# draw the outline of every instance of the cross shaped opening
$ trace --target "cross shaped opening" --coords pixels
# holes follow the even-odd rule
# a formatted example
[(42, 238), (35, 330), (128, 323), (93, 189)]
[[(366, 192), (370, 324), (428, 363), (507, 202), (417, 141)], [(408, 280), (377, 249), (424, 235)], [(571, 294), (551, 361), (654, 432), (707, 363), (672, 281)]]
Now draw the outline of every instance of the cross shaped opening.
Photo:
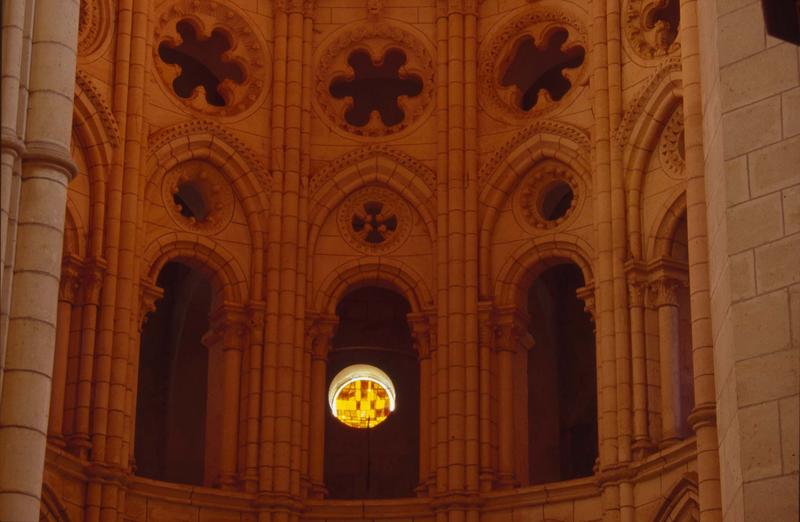
[(383, 213), (383, 203), (377, 202), (367, 202), (363, 204), (363, 212), (358, 212), (353, 215), (352, 220), (352, 227), (355, 232), (361, 235), (366, 242), (373, 244), (378, 244), (384, 242), (390, 234), (394, 232), (397, 228), (397, 217), (392, 213)]
[(645, 25), (648, 30), (656, 29), (658, 33), (659, 44), (666, 49), (677, 39), (680, 20), (680, 4), (679, 0), (660, 0), (648, 11), (645, 17)]
[(176, 29), (182, 40), (181, 44), (177, 46), (168, 42), (161, 42), (158, 51), (159, 56), (166, 64), (177, 64), (181, 69), (180, 75), (174, 80), (172, 85), (176, 94), (183, 98), (190, 98), (197, 87), (203, 86), (207, 103), (214, 106), (225, 106), (227, 102), (224, 95), (219, 90), (220, 85), (226, 78), (238, 84), (244, 83), (245, 75), (242, 66), (228, 58), (224, 54), (232, 47), (230, 37), (222, 29), (214, 29), (209, 37), (201, 39), (195, 26), (188, 20), (181, 20), (176, 25)]
[(352, 98), (352, 104), (345, 113), (345, 120), (353, 126), (362, 127), (368, 124), (373, 111), (377, 111), (384, 125), (388, 127), (401, 123), (406, 115), (397, 102), (400, 96), (418, 96), (422, 91), (422, 79), (415, 74), (401, 75), (399, 69), (407, 60), (406, 54), (401, 49), (388, 49), (380, 61), (374, 62), (366, 50), (355, 50), (348, 56), (348, 63), (354, 72), (353, 78), (341, 77), (335, 78), (331, 83), (329, 89), (332, 96), (339, 99), (347, 97)]
[(501, 86), (516, 86), (521, 93), (518, 103), (524, 111), (528, 111), (536, 105), (540, 90), (546, 90), (554, 102), (560, 100), (571, 87), (571, 83), (563, 74), (563, 70), (577, 68), (584, 62), (585, 50), (582, 46), (576, 45), (565, 50), (561, 48), (567, 40), (568, 34), (566, 29), (560, 28), (552, 32), (541, 47), (537, 47), (533, 37), (526, 35), (519, 39), (501, 80)]

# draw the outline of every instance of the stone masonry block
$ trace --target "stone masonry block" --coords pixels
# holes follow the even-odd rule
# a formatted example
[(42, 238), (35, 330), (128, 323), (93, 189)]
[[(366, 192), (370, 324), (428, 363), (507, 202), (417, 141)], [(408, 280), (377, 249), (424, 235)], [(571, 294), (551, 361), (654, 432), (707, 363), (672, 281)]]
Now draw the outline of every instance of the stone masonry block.
[(800, 183), (800, 135), (798, 135), (757, 151), (750, 154), (750, 184), (752, 195), (756, 197), (769, 192), (795, 185)]
[(741, 409), (739, 413), (741, 432), (741, 461), (743, 480), (747, 482), (780, 474), (782, 466), (781, 454), (779, 415), (777, 402), (773, 401), (762, 404)]
[(780, 194), (776, 193), (728, 209), (727, 222), (728, 229), (737, 232), (728, 236), (728, 253), (732, 254), (761, 245), (779, 238), (783, 235), (783, 230)]
[(728, 113), (723, 115), (723, 138), (724, 158), (729, 159), (776, 142), (781, 139), (781, 98), (777, 95)]
[(800, 362), (798, 350), (786, 350), (784, 351), (765, 355), (738, 362), (736, 368), (737, 389), (738, 401), (740, 407), (746, 406), (766, 401), (775, 400), (789, 396), (797, 392), (797, 384), (800, 377), (799, 368)]
[(786, 304), (787, 299), (785, 291), (778, 291), (731, 305), (731, 319), (734, 329), (735, 357), (738, 361), (758, 355), (780, 351), (787, 349), (790, 343), (788, 310)]
[(723, 111), (731, 110), (780, 93), (797, 85), (798, 79), (798, 66), (795, 46), (787, 43), (769, 49), (721, 68), (720, 74), (722, 105)]
[(800, 234), (796, 234), (756, 249), (755, 254), (755, 269), (758, 292), (764, 292), (800, 282), (800, 264), (797, 259), (797, 254), (800, 250)]

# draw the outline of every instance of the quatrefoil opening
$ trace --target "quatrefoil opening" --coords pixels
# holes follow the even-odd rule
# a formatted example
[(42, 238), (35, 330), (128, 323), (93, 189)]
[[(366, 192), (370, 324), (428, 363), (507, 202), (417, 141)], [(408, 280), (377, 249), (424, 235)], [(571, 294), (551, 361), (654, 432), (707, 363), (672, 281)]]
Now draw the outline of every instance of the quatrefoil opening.
[(565, 50), (563, 46), (567, 41), (569, 34), (566, 29), (558, 28), (544, 37), (541, 46), (537, 46), (533, 37), (529, 35), (522, 36), (517, 42), (513, 49), (510, 60), (503, 73), (500, 83), (505, 87), (515, 86), (519, 90), (518, 105), (522, 110), (529, 111), (538, 103), (540, 92), (545, 91), (552, 101), (559, 101), (564, 97), (573, 84), (564, 74), (565, 70), (578, 68), (583, 64), (585, 57), (585, 48), (579, 45), (568, 46)]
[(399, 49), (393, 48), (388, 50), (380, 60), (374, 61), (368, 52), (361, 49), (353, 51), (349, 56), (347, 62), (353, 71), (352, 77), (337, 77), (331, 81), (329, 89), (331, 95), (336, 99), (349, 98), (353, 100), (345, 112), (345, 121), (356, 127), (364, 127), (369, 123), (373, 113), (377, 113), (385, 127), (391, 127), (403, 122), (405, 114), (398, 101), (401, 96), (416, 97), (422, 92), (423, 84), (422, 80), (418, 75), (401, 73), (400, 69), (407, 61), (406, 53)]
[(221, 108), (227, 104), (229, 99), (221, 85), (227, 80), (240, 85), (245, 82), (245, 71), (241, 64), (229, 58), (227, 53), (232, 47), (232, 39), (223, 29), (215, 28), (208, 37), (203, 38), (197, 28), (191, 21), (185, 19), (176, 23), (176, 29), (182, 40), (179, 46), (167, 41), (159, 44), (158, 55), (165, 63), (178, 65), (182, 71), (172, 82), (173, 91), (181, 98), (191, 98), (199, 87), (203, 87), (207, 104)]

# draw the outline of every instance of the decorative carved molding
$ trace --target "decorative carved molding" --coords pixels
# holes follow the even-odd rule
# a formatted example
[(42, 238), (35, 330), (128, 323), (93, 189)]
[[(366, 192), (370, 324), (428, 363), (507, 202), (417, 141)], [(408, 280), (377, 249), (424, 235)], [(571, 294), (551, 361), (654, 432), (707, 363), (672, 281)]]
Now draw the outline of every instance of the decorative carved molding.
[(682, 107), (678, 107), (672, 114), (665, 127), (662, 134), (659, 146), (659, 151), (661, 164), (668, 176), (675, 180), (680, 180), (685, 179), (685, 160), (683, 112)]
[[(559, 227), (570, 221), (572, 217), (578, 214), (577, 209), (581, 206), (587, 192), (581, 177), (564, 164), (554, 160), (547, 160), (537, 164), (535, 168), (525, 176), (515, 194), (513, 209), (519, 222), (533, 231), (542, 231)], [(572, 199), (569, 206), (560, 217), (552, 219), (543, 214), (543, 205), (549, 191), (553, 191), (555, 186), (563, 183), (567, 184), (572, 194)]]
[(113, 14), (114, 7), (110, 0), (80, 0), (79, 13), (78, 42), (78, 52), (79, 56), (85, 56), (90, 55), (99, 50), (108, 39), (111, 33), (112, 25), (116, 18)]
[(479, 97), (486, 105), (487, 110), (494, 115), (512, 123), (519, 123), (552, 111), (557, 107), (567, 107), (579, 90), (575, 87), (583, 84), (588, 77), (588, 59), (578, 68), (565, 70), (564, 74), (572, 86), (560, 102), (553, 102), (547, 93), (531, 110), (523, 110), (515, 101), (518, 97), (518, 89), (512, 86), (503, 87), (500, 81), (513, 50), (521, 38), (526, 35), (532, 37), (535, 43), (548, 41), (548, 35), (558, 28), (566, 29), (568, 33), (567, 41), (562, 44), (563, 49), (579, 46), (588, 49), (588, 33), (580, 15), (569, 11), (560, 6), (558, 8), (536, 4), (510, 16), (504, 24), (500, 24), (499, 29), (490, 34), (481, 47), (478, 60), (478, 79)]
[(525, 142), (537, 135), (544, 134), (554, 135), (577, 144), (584, 155), (588, 158), (591, 153), (591, 142), (587, 133), (569, 124), (551, 120), (537, 121), (521, 130), (494, 152), (488, 160), (479, 169), (479, 179), (482, 184), (486, 184), (497, 169), (499, 164), (507, 158), (516, 149)]
[[(96, 111), (109, 138), (112, 147), (117, 147), (121, 140), (118, 125), (110, 106), (106, 101), (105, 98), (95, 85), (88, 74), (79, 69), (76, 74), (76, 87), (87, 96), (93, 107)], [(80, 95), (76, 92), (76, 98)]]
[[(389, 136), (413, 127), (433, 108), (435, 69), (432, 54), (420, 38), (392, 23), (382, 22), (357, 24), (335, 35), (334, 40), (324, 46), (316, 60), (315, 75), (315, 94), (313, 100), (332, 128), (362, 137), (377, 138)], [(354, 71), (347, 61), (352, 51), (359, 50), (365, 51), (374, 59), (382, 57), (391, 48), (399, 48), (406, 54), (407, 62), (398, 69), (402, 77), (417, 75), (422, 81), (422, 89), (419, 95), (411, 97), (398, 97), (398, 104), (406, 116), (398, 124), (387, 126), (374, 119), (366, 126), (360, 127), (349, 124), (344, 116), (351, 104), (350, 98), (335, 99), (330, 92), (330, 86), (333, 79), (340, 77), (354, 78)]]
[(421, 360), (430, 358), (431, 352), (431, 327), (428, 320), (428, 315), (423, 313), (411, 313), (407, 315), (407, 319), (411, 332), (412, 341), (417, 352), (418, 358)]
[(671, 57), (660, 64), (654, 73), (643, 82), (644, 86), (636, 95), (626, 111), (619, 126), (613, 134), (614, 141), (621, 147), (625, 147), (627, 144), (634, 126), (644, 111), (646, 106), (651, 100), (659, 87), (661, 87), (665, 79), (669, 76), (676, 73), (680, 73), (681, 69), (680, 57)]
[[(195, 160), (190, 160), (179, 164), (166, 173), (162, 180), (162, 194), (163, 202), (174, 222), (183, 228), (192, 232), (210, 235), (221, 232), (228, 226), (232, 219), (235, 206), (235, 198), (232, 190), (228, 182), (215, 166), (203, 161)], [(191, 192), (202, 199), (202, 204), (207, 210), (207, 214), (203, 216), (186, 215), (186, 202), (181, 203), (175, 200), (185, 186), (191, 188)]]
[(71, 255), (66, 255), (62, 260), (59, 288), (59, 301), (65, 301), (73, 304), (77, 304), (77, 299), (80, 294), (81, 282), (81, 274), (83, 266), (81, 261), (78, 257)]
[(107, 264), (105, 260), (101, 258), (92, 258), (87, 260), (84, 264), (83, 270), (81, 274), (81, 283), (84, 303), (89, 304), (98, 305), (100, 300), (100, 296), (104, 280), (105, 273), (107, 268)]
[(657, 11), (679, 0), (628, 0), (625, 12), (626, 21), (623, 25), (627, 39), (631, 47), (638, 56), (647, 59), (653, 59), (677, 52), (680, 48), (680, 43), (677, 39), (678, 27), (673, 27), (663, 19), (659, 19)]
[(345, 241), (358, 251), (371, 255), (385, 254), (398, 248), (404, 243), (410, 234), (413, 224), (413, 212), (407, 202), (396, 192), (380, 186), (367, 186), (351, 194), (341, 205), (337, 213), (337, 221), (340, 232)]
[(665, 306), (678, 306), (679, 302), (678, 295), (678, 291), (682, 284), (679, 280), (667, 278), (663, 278), (650, 283), (649, 287), (654, 306), (658, 308)]
[(138, 324), (140, 329), (144, 326), (150, 313), (155, 312), (157, 302), (163, 297), (164, 293), (163, 289), (145, 280), (141, 280), (139, 288), (140, 298), (139, 319)]
[[(251, 26), (246, 17), (228, 4), (210, 0), (179, 0), (168, 3), (168, 7), (158, 14), (153, 29), (153, 64), (161, 84), (170, 99), (198, 113), (216, 117), (230, 117), (238, 115), (256, 107), (267, 91), (267, 47), (255, 28)], [(244, 79), (240, 85), (227, 78), (220, 83), (217, 90), (225, 100), (224, 105), (218, 106), (207, 103), (205, 96), (199, 95), (201, 88), (195, 88), (191, 97), (183, 98), (176, 95), (172, 83), (182, 73), (181, 66), (165, 63), (159, 55), (159, 47), (165, 43), (173, 47), (179, 46), (182, 40), (176, 29), (177, 23), (187, 19), (196, 30), (199, 38), (207, 38), (213, 31), (222, 30), (231, 41), (231, 48), (224, 53), (224, 59), (243, 68)]]
[(576, 295), (579, 300), (583, 301), (584, 305), (584, 311), (588, 313), (592, 322), (596, 322), (596, 302), (594, 285), (591, 283), (576, 290)]
[(329, 180), (334, 178), (336, 174), (353, 165), (377, 156), (382, 156), (405, 167), (416, 175), (427, 185), (431, 192), (435, 192), (436, 172), (421, 162), (408, 155), (381, 144), (364, 147), (348, 153), (333, 160), (317, 173), (313, 175), (310, 181), (310, 192), (312, 196)]

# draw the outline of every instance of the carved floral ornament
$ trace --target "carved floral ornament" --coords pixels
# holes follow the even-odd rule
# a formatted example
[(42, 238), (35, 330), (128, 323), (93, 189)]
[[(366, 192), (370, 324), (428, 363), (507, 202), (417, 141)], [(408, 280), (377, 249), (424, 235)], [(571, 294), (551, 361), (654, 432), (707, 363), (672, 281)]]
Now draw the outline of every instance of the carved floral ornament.
[(225, 229), (232, 219), (235, 203), (234, 195), (226, 179), (213, 165), (202, 161), (191, 160), (173, 167), (162, 179), (162, 198), (170, 216), (178, 225), (187, 230), (198, 233), (213, 234)]
[(683, 114), (682, 107), (678, 107), (671, 115), (663, 131), (659, 146), (659, 153), (661, 165), (669, 176), (674, 179), (681, 179), (685, 178), (685, 152), (684, 135)]
[(385, 22), (377, 22), (358, 25), (336, 35), (328, 45), (323, 46), (316, 59), (315, 92), (314, 102), (327, 123), (332, 128), (363, 137), (386, 137), (410, 128), (432, 110), (434, 87), (434, 70), (432, 54), (420, 39), (404, 29)]
[(578, 15), (544, 4), (537, 3), (523, 12), (513, 16), (486, 40), (479, 55), (479, 95), (490, 112), (512, 123), (518, 123), (568, 104), (579, 90), (578, 86), (584, 84), (588, 76), (587, 32)]
[(234, 116), (252, 109), (265, 94), (267, 82), (267, 47), (255, 30), (240, 13), (226, 4), (208, 0), (183, 0), (171, 4), (159, 16), (154, 28), (153, 42), (155, 69), (169, 98), (197, 112), (218, 117)]
[(369, 186), (354, 192), (343, 202), (338, 211), (337, 221), (340, 232), (345, 241), (358, 251), (372, 255), (384, 254), (394, 250), (403, 244), (409, 236), (413, 225), (413, 216), (410, 206), (400, 195), (388, 189), (378, 186)]
[(649, 59), (664, 56), (678, 50), (680, 46), (678, 38), (680, 19), (680, 0), (628, 0), (625, 15), (627, 21), (624, 25), (627, 39), (635, 54), (642, 58)]
[(536, 165), (532, 171), (522, 180), (515, 194), (514, 211), (517, 220), (532, 231), (542, 231), (559, 227), (571, 220), (581, 206), (582, 200), (586, 192), (580, 177), (564, 164), (554, 160), (545, 160)]

